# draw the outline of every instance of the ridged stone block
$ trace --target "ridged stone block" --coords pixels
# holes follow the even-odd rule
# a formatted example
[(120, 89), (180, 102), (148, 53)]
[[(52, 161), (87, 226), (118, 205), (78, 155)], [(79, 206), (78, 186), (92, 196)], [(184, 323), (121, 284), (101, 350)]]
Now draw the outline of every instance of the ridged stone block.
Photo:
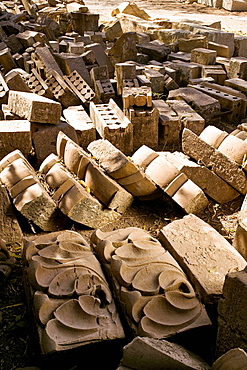
[(112, 340), (124, 337), (124, 333), (112, 296), (111, 292), (99, 262), (96, 258), (86, 240), (78, 233), (71, 231), (64, 231), (26, 239), (23, 255), (27, 292), (30, 305), (39, 339), (40, 348), (43, 354), (73, 349), (73, 348), (101, 341)]

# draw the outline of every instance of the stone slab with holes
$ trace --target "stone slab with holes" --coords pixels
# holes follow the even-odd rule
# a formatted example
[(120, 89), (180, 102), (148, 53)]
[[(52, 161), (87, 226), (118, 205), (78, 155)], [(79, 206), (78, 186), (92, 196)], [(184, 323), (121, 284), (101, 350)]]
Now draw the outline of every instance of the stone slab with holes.
[(90, 116), (99, 135), (104, 139), (108, 140), (126, 155), (130, 155), (133, 150), (133, 125), (116, 103), (111, 98), (108, 104), (95, 104), (92, 102), (90, 102)]
[(63, 76), (63, 78), (70, 88), (74, 93), (81, 101), (83, 104), (88, 103), (95, 100), (95, 93), (82, 77), (80, 75), (77, 71), (73, 71), (70, 75), (66, 76)]

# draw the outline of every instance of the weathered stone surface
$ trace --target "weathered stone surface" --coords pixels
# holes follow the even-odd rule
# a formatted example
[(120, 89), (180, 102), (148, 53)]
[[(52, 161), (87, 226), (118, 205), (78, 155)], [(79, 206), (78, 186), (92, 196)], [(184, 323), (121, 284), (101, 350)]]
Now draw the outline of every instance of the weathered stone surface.
[(184, 129), (182, 139), (182, 148), (183, 152), (192, 158), (209, 168), (241, 194), (246, 194), (247, 190), (247, 179), (245, 173), (236, 163), (231, 160), (225, 155), (216, 149), (212, 146), (208, 144), (191, 131), (187, 129)]
[(115, 181), (108, 176), (104, 172), (98, 164), (77, 144), (67, 136), (60, 131), (57, 141), (57, 151), (63, 159), (65, 166), (81, 180), (84, 181), (85, 185), (96, 198), (106, 207), (122, 214), (132, 203), (133, 197)]
[(107, 140), (97, 140), (89, 144), (88, 151), (96, 158), (99, 163), (106, 171), (109, 175), (115, 179), (121, 185), (133, 195), (140, 197), (144, 199), (161, 197), (161, 193), (153, 181), (127, 157), (113, 145)]
[(3, 158), (0, 162), (0, 177), (1, 181), (5, 186), (9, 192), (13, 200), (13, 203), (17, 210), (25, 217), (43, 230), (46, 231), (52, 231), (60, 229), (58, 228), (64, 226), (64, 220), (62, 216), (58, 211), (56, 204), (48, 194), (45, 189), (41, 184), (33, 168), (25, 158), (20, 151), (16, 150)]
[(223, 368), (226, 370), (238, 370), (239, 368), (243, 368), (243, 369), (247, 367), (247, 354), (243, 349), (239, 348), (233, 348), (224, 354), (216, 360), (213, 364), (211, 369), (214, 370), (219, 370)]
[(136, 17), (141, 18), (145, 20), (149, 20), (150, 18), (150, 17), (146, 11), (138, 7), (134, 2), (130, 2), (126, 1), (127, 2), (122, 2), (116, 9), (112, 10), (111, 16), (115, 16), (120, 13), (122, 13), (132, 15)]
[(219, 301), (218, 310), (218, 331), (216, 345), (216, 350), (217, 358), (233, 348), (239, 347), (246, 351), (247, 349), (247, 337), (246, 314), (246, 297), (247, 275), (246, 268), (241, 271), (237, 270), (230, 272), (226, 275), (223, 292), (223, 298)]
[(52, 70), (54, 70), (61, 76), (63, 75), (62, 71), (58, 65), (54, 57), (51, 52), (47, 46), (43, 47), (38, 47), (35, 49), (35, 53), (37, 56), (37, 57), (41, 62), (44, 68), (45, 72), (45, 77), (47, 78)]
[[(148, 233), (141, 229), (131, 227), (105, 233), (97, 229), (91, 236), (91, 240), (94, 245), (95, 251), (104, 265), (108, 274), (114, 285), (114, 291), (131, 328), (135, 335), (146, 336), (159, 339), (167, 338), (179, 332), (206, 325), (210, 325), (210, 322), (205, 311), (204, 307), (196, 296), (195, 292), (183, 271), (172, 257), (170, 253), (164, 249), (157, 239), (151, 237)], [(178, 284), (179, 288), (172, 284), (175, 280)]]
[(1, 159), (8, 154), (14, 150), (19, 149), (27, 158), (30, 154), (32, 149), (31, 130), (31, 123), (27, 120), (8, 120), (6, 121), (0, 121), (0, 159)]
[(246, 262), (242, 256), (236, 251), (232, 245), (211, 226), (194, 215), (191, 214), (184, 217), (183, 219), (175, 221), (164, 227), (160, 232), (159, 239), (163, 245), (172, 255), (178, 262), (190, 279), (193, 285), (202, 298), (204, 302), (213, 302), (221, 297), (223, 293), (223, 288), (225, 276), (229, 270), (235, 268), (242, 269), (246, 266)]
[(165, 156), (165, 158), (173, 164), (183, 173), (198, 186), (210, 197), (218, 203), (226, 203), (232, 201), (240, 195), (234, 188), (229, 185), (212, 171), (206, 167), (198, 164), (190, 160), (189, 157), (180, 152), (172, 152), (174, 153), (166, 152), (160, 152), (161, 155)]
[(115, 102), (112, 98), (108, 104), (95, 104), (92, 102), (90, 102), (90, 117), (100, 137), (111, 142), (114, 145), (120, 150), (127, 155), (131, 154), (133, 150), (133, 125), (129, 118), (128, 118)]
[(196, 48), (191, 51), (191, 62), (192, 62), (204, 65), (211, 65), (215, 64), (217, 52), (214, 50), (207, 49), (203, 48)]
[(13, 91), (9, 92), (8, 106), (11, 111), (19, 116), (24, 118), (31, 122), (57, 124), (60, 120), (62, 108), (61, 110), (61, 104), (52, 100), (38, 95), (33, 93)]
[(13, 247), (18, 247), (22, 246), (23, 239), (23, 235), (17, 219), (11, 204), (9, 196), (5, 187), (2, 184), (0, 187), (0, 224), (1, 236), (5, 241), (7, 245), (11, 245)]
[(121, 365), (132, 369), (143, 370), (159, 370), (162, 368), (169, 370), (175, 369), (180, 370), (193, 370), (191, 369), (209, 370), (209, 365), (197, 356), (176, 343), (171, 343), (165, 340), (159, 340), (151, 338), (139, 336), (135, 338), (123, 348), (123, 357), (121, 361)]
[(40, 347), (43, 354), (66, 350), (96, 342), (124, 338), (124, 333), (111, 293), (100, 264), (92, 252), (89, 245), (81, 235), (73, 231), (64, 231), (60, 233), (52, 233), (42, 236), (28, 238), (25, 243), (23, 256), (25, 269), (26, 286), (31, 307), (38, 333)]
[(93, 141), (96, 140), (96, 129), (94, 126), (92, 121), (82, 105), (78, 106), (71, 106), (66, 109), (63, 110), (63, 115), (66, 120), (70, 126), (74, 129), (76, 133), (77, 139), (73, 139), (72, 137), (62, 130), (65, 134), (71, 137), (75, 142), (78, 141), (78, 144), (85, 150), (86, 150), (88, 145)]
[(32, 140), (35, 152), (37, 163), (40, 165), (43, 160), (52, 153), (56, 154), (56, 142), (58, 134), (60, 131), (64, 133), (72, 139), (72, 140), (77, 141), (77, 134), (74, 127), (64, 121), (61, 120), (58, 124), (54, 125), (44, 125), (36, 123), (32, 124)]
[(121, 35), (116, 41), (113, 46), (109, 49), (108, 54), (109, 57), (113, 65), (117, 63), (121, 63), (130, 60), (136, 60), (137, 53), (136, 42), (136, 34), (133, 32), (126, 32)]
[(153, 100), (153, 106), (158, 109), (159, 113), (158, 139), (158, 143), (164, 145), (164, 148), (173, 149), (180, 146), (180, 134), (182, 129), (182, 125), (180, 119), (176, 113), (165, 101), (161, 99), (156, 99), (158, 100)]
[(204, 118), (197, 113), (189, 104), (182, 100), (166, 100), (167, 104), (176, 112), (181, 121), (182, 127), (186, 128), (199, 135), (203, 130), (205, 126), (205, 122)]
[(220, 113), (221, 109), (220, 104), (218, 100), (209, 96), (198, 91), (192, 87), (183, 87), (185, 88), (180, 88), (169, 92), (168, 97), (169, 100), (177, 99), (178, 100), (182, 99), (186, 101), (194, 110), (208, 122), (216, 115)]
[(162, 62), (168, 59), (167, 58), (167, 57), (170, 51), (170, 49), (166, 44), (162, 42), (157, 42), (157, 43), (150, 41), (152, 42), (140, 44), (136, 45), (138, 53), (142, 53), (148, 55), (150, 60), (156, 60)]
[(110, 78), (112, 78), (114, 74), (114, 67), (110, 59), (106, 53), (105, 52), (101, 44), (99, 43), (95, 43), (87, 45), (86, 44), (85, 50), (90, 50), (94, 51), (95, 56), (98, 66), (107, 65), (109, 73)]

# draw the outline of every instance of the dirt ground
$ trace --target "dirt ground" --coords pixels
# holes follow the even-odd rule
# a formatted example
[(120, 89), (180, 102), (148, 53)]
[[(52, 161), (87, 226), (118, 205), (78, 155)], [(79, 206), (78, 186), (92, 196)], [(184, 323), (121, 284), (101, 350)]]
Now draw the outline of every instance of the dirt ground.
[[(11, 251), (16, 257), (17, 261), (12, 273), (4, 284), (0, 288), (0, 370), (10, 370), (28, 366), (39, 366), (39, 360), (33, 339), (31, 323), (27, 311), (22, 276), (21, 249), (12, 249)], [(240, 29), (240, 24), (247, 13), (231, 13), (227, 11), (205, 7), (196, 3), (188, 4), (183, 2), (167, 1), (137, 1), (136, 3), (148, 12), (152, 17), (167, 18), (174, 16), (180, 16), (194, 20), (198, 20), (204, 18), (211, 21), (217, 17), (221, 19), (225, 29), (232, 31), (235, 23), (235, 33), (247, 33), (247, 26), (245, 25)], [(103, 228), (104, 231), (133, 226), (139, 227), (148, 231), (155, 237), (156, 237), (160, 229), (168, 223), (183, 216), (183, 212), (173, 204), (157, 202), (145, 203), (136, 200), (130, 210), (124, 214), (120, 220)], [(210, 201), (209, 205), (205, 211), (198, 216), (218, 230), (230, 242), (232, 242), (236, 225), (237, 214), (244, 198), (240, 195), (237, 199), (227, 204), (220, 205)], [(101, 20), (109, 19), (110, 13), (121, 1), (112, 0), (108, 1), (91, 1), (84, 1), (91, 12), (96, 12), (101, 14)], [(73, 225), (73, 229), (79, 232), (89, 240), (92, 230), (86, 229), (78, 225)], [(93, 366), (85, 366), (80, 363), (76, 366), (66, 368), (66, 370), (72, 369), (93, 369)], [(22, 227), (26, 236), (33, 233), (28, 224), (24, 224), (22, 219)], [(106, 361), (103, 368), (107, 368), (107, 363)]]

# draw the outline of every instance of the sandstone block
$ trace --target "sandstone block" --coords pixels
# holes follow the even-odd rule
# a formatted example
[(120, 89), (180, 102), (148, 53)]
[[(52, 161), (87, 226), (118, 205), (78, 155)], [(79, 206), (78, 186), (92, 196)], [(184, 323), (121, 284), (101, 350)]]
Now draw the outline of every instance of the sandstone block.
[(149, 60), (156, 60), (162, 62), (168, 59), (167, 58), (167, 57), (170, 51), (170, 48), (166, 46), (166, 44), (162, 42), (163, 43), (159, 43), (149, 42), (150, 43), (137, 44), (136, 48), (137, 48), (138, 53), (142, 53), (147, 55), (149, 56)]
[(179, 51), (185, 52), (187, 53), (191, 53), (192, 50), (196, 48), (205, 48), (206, 46), (206, 37), (204, 36), (195, 36), (191, 38), (180, 38), (178, 39), (178, 43)]
[(98, 66), (107, 65), (109, 73), (110, 78), (113, 78), (114, 72), (114, 67), (108, 56), (105, 52), (101, 44), (99, 43), (94, 43), (92, 44), (86, 45), (85, 50), (90, 50), (94, 51), (95, 56)]
[(133, 154), (132, 159), (134, 163), (144, 170), (147, 175), (169, 196), (187, 213), (198, 213), (207, 207), (208, 201), (202, 190), (190, 180), (189, 180), (185, 174), (180, 172), (177, 167), (170, 162), (163, 156), (158, 154), (151, 149), (144, 145), (143, 145)]
[(204, 118), (197, 113), (192, 107), (184, 101), (180, 100), (166, 100), (167, 104), (174, 110), (180, 119), (182, 124), (182, 127), (187, 128), (194, 132), (195, 133), (200, 134), (203, 130), (205, 126), (205, 122)]
[[(106, 233), (97, 230), (92, 234), (91, 239), (96, 253), (104, 265), (109, 277), (113, 283), (113, 288), (117, 298), (125, 315), (130, 328), (133, 334), (158, 339), (163, 339), (171, 336), (178, 332), (186, 331), (192, 328), (210, 325), (210, 322), (205, 311), (204, 307), (196, 296), (193, 288), (183, 271), (169, 252), (164, 249), (157, 239), (153, 238), (145, 231), (137, 228), (129, 227), (131, 228), (121, 229)], [(180, 291), (171, 285), (169, 277), (171, 273), (174, 280), (181, 282)], [(184, 296), (182, 288), (190, 292), (190, 298)], [(174, 296), (176, 296), (180, 303), (179, 307), (175, 304)], [(164, 286), (162, 293), (160, 288)]]
[(77, 134), (73, 126), (66, 122), (61, 120), (58, 124), (54, 125), (44, 125), (36, 123), (32, 124), (32, 140), (36, 156), (37, 161), (39, 165), (43, 162), (45, 158), (49, 156), (52, 153), (56, 154), (56, 142), (58, 134), (60, 131), (69, 136), (72, 140), (77, 141)]
[(229, 58), (231, 57), (230, 53), (229, 48), (227, 45), (215, 43), (216, 42), (209, 41), (208, 44), (208, 48), (211, 50), (215, 50), (217, 52), (217, 56), (219, 56)]
[(14, 247), (18, 247), (22, 246), (23, 240), (23, 234), (15, 214), (11, 203), (10, 198), (5, 187), (2, 184), (0, 187), (0, 222), (1, 236), (5, 241), (7, 245)]
[(24, 118), (31, 122), (46, 123), (52, 124), (56, 124), (60, 121), (61, 113), (61, 104), (52, 100), (38, 95), (33, 93), (13, 91), (9, 92), (8, 106), (11, 111), (19, 116)]
[(212, 77), (215, 83), (220, 85), (224, 85), (227, 75), (222, 66), (214, 65), (208, 65), (206, 66), (202, 66), (202, 71), (201, 75), (203, 79), (204, 78)]
[(247, 354), (243, 349), (239, 348), (233, 348), (221, 356), (214, 362), (212, 366), (212, 370), (219, 370), (223, 367), (227, 370), (236, 370), (240, 367), (246, 368), (247, 364)]
[(247, 181), (246, 176), (244, 172), (237, 164), (231, 160), (225, 155), (201, 139), (191, 131), (187, 129), (184, 129), (182, 139), (182, 148), (183, 152), (192, 158), (198, 161), (202, 164), (209, 168), (241, 194), (246, 194), (247, 190)]
[(45, 77), (47, 78), (52, 70), (55, 70), (61, 77), (63, 74), (54, 57), (48, 47), (44, 46), (45, 47), (38, 47), (35, 49), (35, 53), (37, 57), (41, 62), (45, 70)]
[(5, 74), (11, 70), (12, 69), (16, 68), (17, 66), (8, 48), (5, 49), (1, 50), (0, 51), (0, 63), (3, 69), (3, 73)]
[(127, 157), (119, 150), (107, 140), (97, 140), (89, 144), (88, 151), (96, 158), (99, 163), (111, 177), (112, 177), (134, 196), (137, 196), (143, 199), (153, 198), (162, 196), (154, 182), (146, 176), (144, 172), (140, 169)]
[(131, 154), (133, 150), (133, 124), (120, 108), (118, 106), (112, 98), (108, 104), (95, 104), (92, 102), (90, 102), (90, 117), (92, 120), (97, 131), (102, 138), (108, 140), (120, 150), (127, 155)]
[(174, 110), (163, 100), (158, 99), (153, 101), (153, 106), (158, 109), (159, 113), (158, 139), (159, 144), (163, 144), (165, 148), (173, 148), (180, 145), (180, 134), (182, 129), (182, 125), (180, 120), (178, 116)]
[(213, 302), (219, 300), (223, 293), (223, 288), (225, 277), (229, 270), (233, 268), (243, 269), (246, 265), (244, 258), (236, 251), (233, 246), (211, 226), (194, 215), (186, 215), (182, 220), (174, 221), (163, 228), (160, 232), (159, 239), (163, 245), (172, 255), (178, 262), (190, 279), (196, 290), (202, 298), (203, 302)]
[(116, 9), (112, 10), (111, 16), (115, 16), (120, 13), (128, 14), (145, 20), (149, 20), (150, 18), (150, 17), (146, 11), (140, 8), (133, 2), (122, 2)]
[(191, 180), (205, 192), (205, 194), (220, 204), (229, 202), (233, 200), (239, 196), (239, 192), (238, 192), (212, 171), (204, 166), (198, 164), (191, 160), (181, 152), (172, 152), (174, 153), (166, 152), (160, 152), (160, 154), (166, 156), (164, 157), (174, 165)]
[(94, 126), (92, 121), (82, 105), (79, 106), (71, 106), (63, 110), (63, 115), (68, 124), (75, 130), (77, 138), (73, 139), (70, 135), (62, 130), (62, 131), (81, 146), (85, 151), (88, 145), (93, 141), (96, 140), (96, 129)]
[(231, 349), (239, 347), (246, 351), (247, 349), (247, 330), (245, 317), (246, 297), (246, 286), (247, 282), (246, 275), (246, 268), (242, 270), (229, 272), (226, 276), (223, 291), (224, 297), (219, 301), (218, 310), (218, 329), (216, 345), (216, 351), (217, 357), (222, 355)]
[(228, 73), (228, 77), (231, 79), (232, 78), (240, 78), (246, 80), (247, 78), (247, 58), (241, 57), (232, 57), (230, 60), (230, 69)]
[(204, 65), (211, 65), (215, 64), (217, 52), (214, 50), (207, 49), (203, 48), (196, 48), (191, 51), (191, 62), (198, 63)]
[(197, 356), (178, 344), (169, 342), (165, 340), (161, 341), (153, 338), (143, 337), (137, 337), (135, 338), (123, 348), (123, 357), (120, 364), (125, 367), (141, 370), (145, 368), (145, 370), (157, 370), (163, 367), (167, 369), (178, 369), (176, 370), (194, 369), (209, 370), (209, 365)]
[[(13, 200), (13, 203), (17, 210), (25, 217), (44, 231), (54, 231), (64, 226), (64, 220), (62, 216), (59, 212), (55, 203), (48, 194), (45, 189), (41, 184), (32, 167), (19, 150), (16, 151), (12, 152), (3, 158), (0, 162), (0, 179), (9, 192)], [(59, 227), (58, 224), (58, 219), (59, 221)]]
[[(52, 233), (27, 239), (24, 248), (23, 261), (25, 268), (25, 275), (26, 291), (39, 342), (41, 353), (45, 354), (69, 350), (81, 346), (80, 352), (90, 343), (103, 342), (109, 340), (113, 346), (114, 339), (124, 338), (124, 332), (110, 290), (99, 262), (91, 251), (90, 246), (81, 235), (73, 231), (64, 231), (57, 233)], [(66, 355), (71, 357), (71, 352)]]
[(205, 94), (201, 93), (192, 87), (185, 87), (174, 90), (170, 91), (168, 95), (168, 99), (171, 100), (175, 99), (179, 100), (183, 99), (185, 101), (202, 117), (208, 122), (216, 115), (220, 113), (221, 109), (220, 103), (217, 99), (210, 97)]
[(235, 34), (234, 39), (235, 50), (234, 51), (234, 56), (245, 57), (246, 59), (247, 55), (247, 40), (246, 36), (242, 35), (239, 35)]
[(233, 78), (225, 80), (225, 85), (235, 89), (247, 95), (247, 81), (243, 80), (245, 79), (237, 78)]
[(7, 121), (0, 121), (0, 140), (1, 144), (0, 149), (0, 159), (1, 159), (14, 150), (19, 149), (23, 154), (27, 158), (30, 154), (32, 149), (31, 130), (31, 125), (29, 121), (25, 120), (9, 120)]
[(115, 42), (113, 46), (109, 49), (108, 54), (112, 64), (114, 65), (117, 63), (121, 63), (130, 60), (136, 60), (137, 53), (136, 40), (136, 34), (133, 32), (126, 32), (121, 35)]
[(84, 35), (85, 30), (86, 31), (98, 31), (99, 26), (98, 24), (99, 18), (99, 14), (95, 14), (88, 12), (84, 13), (76, 11), (73, 12), (71, 12), (72, 26), (73, 31), (77, 32), (80, 35)]

